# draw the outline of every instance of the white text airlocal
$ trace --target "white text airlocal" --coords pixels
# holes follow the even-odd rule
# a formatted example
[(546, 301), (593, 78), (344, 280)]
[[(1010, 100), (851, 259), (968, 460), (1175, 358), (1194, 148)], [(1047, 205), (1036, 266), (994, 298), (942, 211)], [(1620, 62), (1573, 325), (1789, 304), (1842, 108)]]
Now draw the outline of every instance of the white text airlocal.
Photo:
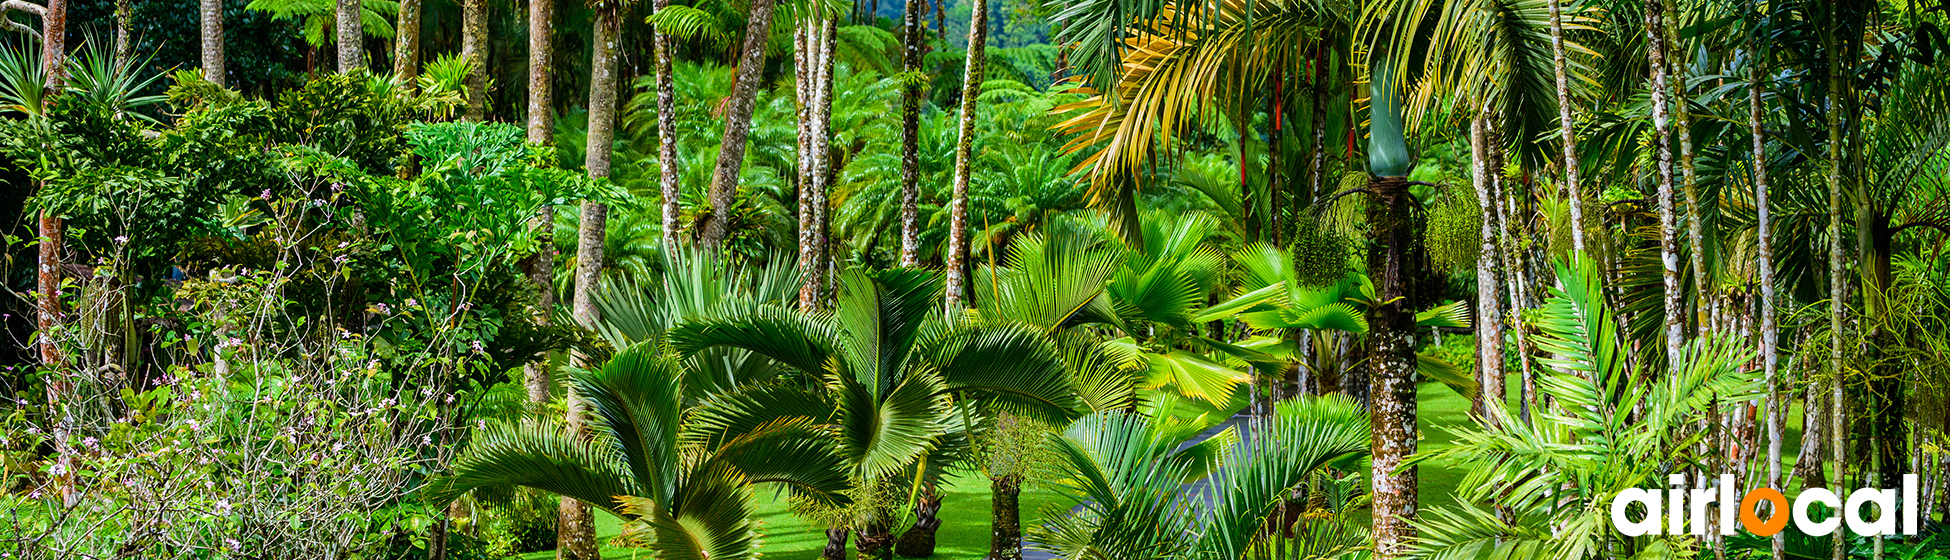
[[(1803, 489), (1789, 509), (1787, 499), (1778, 489), (1762, 488), (1747, 491), (1735, 504), (1734, 475), (1722, 474), (1714, 488), (1687, 488), (1684, 474), (1670, 476), (1671, 489), (1627, 489), (1617, 495), (1610, 506), (1611, 522), (1618, 531), (1630, 537), (1660, 534), (1705, 536), (1710, 519), (1709, 504), (1718, 505), (1716, 527), (1721, 535), (1733, 535), (1736, 515), (1741, 526), (1754, 535), (1771, 536), (1781, 531), (1791, 517), (1797, 528), (1808, 535), (1819, 536), (1831, 534), (1845, 522), (1849, 531), (1860, 536), (1897, 535), (1899, 517), (1902, 535), (1917, 535), (1920, 528), (1917, 509), (1917, 474), (1903, 474), (1900, 501), (1897, 489), (1859, 489), (1849, 493), (1845, 500), (1826, 488)], [(1826, 505), (1833, 514), (1820, 522), (1809, 519), (1809, 507), (1817, 503)], [(1640, 504), (1647, 513), (1636, 522), (1628, 518), (1627, 511), (1632, 504)], [(1762, 519), (1759, 505), (1764, 502), (1770, 503), (1769, 517)], [(1874, 512), (1864, 513), (1867, 505), (1875, 505)]]

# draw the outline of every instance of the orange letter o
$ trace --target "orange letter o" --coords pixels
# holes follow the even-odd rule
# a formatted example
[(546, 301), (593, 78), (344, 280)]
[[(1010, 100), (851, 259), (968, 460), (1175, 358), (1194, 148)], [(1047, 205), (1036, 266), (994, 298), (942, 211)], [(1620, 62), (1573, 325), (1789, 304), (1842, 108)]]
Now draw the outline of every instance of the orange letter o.
[[(1783, 494), (1777, 490), (1770, 488), (1760, 488), (1749, 492), (1744, 496), (1739, 507), (1739, 520), (1745, 529), (1755, 535), (1765, 537), (1771, 536), (1779, 532), (1786, 526), (1788, 519), (1788, 503)], [(1755, 506), (1761, 499), (1773, 503), (1773, 512), (1770, 518), (1764, 522), (1758, 519)]]

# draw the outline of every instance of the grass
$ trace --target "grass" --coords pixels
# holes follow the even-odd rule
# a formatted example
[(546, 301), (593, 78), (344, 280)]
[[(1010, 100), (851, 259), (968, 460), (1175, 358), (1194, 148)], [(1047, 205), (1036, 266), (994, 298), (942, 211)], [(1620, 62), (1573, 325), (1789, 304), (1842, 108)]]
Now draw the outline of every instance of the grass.
[[(978, 560), (988, 551), (990, 511), (987, 479), (978, 474), (966, 473), (952, 477), (946, 490), (937, 542), (936, 560)], [(817, 558), (825, 543), (823, 528), (812, 526), (790, 514), (783, 501), (769, 493), (761, 493), (756, 509), (763, 533), (763, 554), (770, 560), (809, 560)], [(1418, 423), (1421, 433), (1420, 450), (1431, 451), (1454, 445), (1454, 430), (1475, 424), (1468, 415), (1469, 401), (1448, 387), (1438, 383), (1424, 383), (1418, 389)], [(1465, 473), (1460, 469), (1427, 463), (1419, 469), (1421, 507), (1455, 505), (1457, 491)], [(1024, 527), (1039, 523), (1046, 512), (1067, 506), (1067, 500), (1036, 484), (1027, 484), (1021, 497)], [(1783, 473), (1790, 469), (1800, 441), (1798, 410), (1791, 410), (1787, 422), (1790, 427), (1783, 445)], [(604, 559), (651, 559), (646, 550), (605, 546), (601, 551)], [(601, 541), (620, 532), (620, 520), (599, 512), (597, 530)], [(517, 556), (524, 560), (544, 560), (554, 558), (552, 550)], [(1506, 385), (1512, 403), (1522, 384), (1514, 375)], [(1191, 415), (1201, 411), (1183, 410), (1180, 414)], [(1230, 410), (1245, 405), (1242, 398)]]

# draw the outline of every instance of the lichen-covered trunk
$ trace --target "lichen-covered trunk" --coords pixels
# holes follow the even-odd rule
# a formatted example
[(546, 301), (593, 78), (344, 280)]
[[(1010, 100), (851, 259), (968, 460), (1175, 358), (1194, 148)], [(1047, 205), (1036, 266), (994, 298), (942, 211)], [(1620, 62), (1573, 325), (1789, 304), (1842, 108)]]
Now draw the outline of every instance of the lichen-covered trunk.
[(922, 486), (914, 507), (915, 520), (913, 525), (903, 533), (895, 546), (895, 552), (898, 556), (910, 558), (922, 558), (934, 556), (937, 542), (936, 536), (942, 522), (938, 515), (941, 509), (943, 497), (936, 486), (930, 483)]
[(117, 68), (128, 68), (134, 49), (133, 24), (133, 12), (130, 0), (116, 0), (115, 18), (114, 61)]
[(951, 312), (961, 309), (966, 292), (967, 259), (969, 248), (968, 225), (968, 189), (972, 168), (972, 146), (977, 102), (985, 69), (985, 50), (987, 19), (987, 0), (973, 0), (960, 101), (960, 111), (950, 209), (949, 245), (946, 257), (946, 307)]
[(528, 104), (526, 118), (526, 137), (529, 142), (546, 145), (552, 143), (553, 133), (552, 107), (554, 102), (552, 75), (554, 52), (554, 0), (529, 0), (528, 23), (529, 37), (528, 78)]
[(617, 43), (619, 39), (621, 15), (608, 11), (598, 10), (594, 18), (588, 120), (585, 148), (585, 168), (589, 176), (595, 178), (608, 178), (610, 173), (617, 101)]
[(223, 4), (222, 0), (199, 0), (200, 12), (200, 30), (201, 68), (207, 81), (220, 86), (226, 85), (226, 81)]
[(1807, 488), (1826, 486), (1828, 479), (1824, 470), (1825, 452), (1827, 445), (1828, 417), (1831, 413), (1826, 404), (1828, 395), (1824, 387), (1811, 384), (1802, 394), (1804, 413), (1800, 446), (1792, 473), (1793, 477), (1800, 480), (1800, 487)]
[[(672, 75), (673, 46), (669, 34), (655, 33), (653, 37), (656, 61), (656, 76), (655, 80), (659, 142), (658, 152), (662, 234), (664, 238), (664, 248), (667, 254), (674, 253), (678, 248), (677, 233), (680, 228), (681, 200), (680, 180), (682, 175), (678, 158), (676, 136), (674, 79)], [(655, 0), (655, 10), (660, 11), (669, 7), (669, 0)]]
[(1020, 517), (1020, 499), (1022, 476), (991, 477), (992, 524), (990, 552), (985, 560), (1022, 560), (1022, 535)]
[(1583, 195), (1580, 185), (1579, 161), (1576, 152), (1576, 142), (1567, 68), (1567, 58), (1564, 40), (1561, 0), (1548, 0), (1556, 99), (1558, 107), (1563, 167), (1573, 250), (1583, 254), (1586, 250), (1583, 216)]
[(1416, 514), (1418, 498), (1416, 469), (1400, 467), (1417, 449), (1414, 334), (1416, 305), (1423, 299), (1417, 288), (1426, 272), (1426, 253), (1421, 245), (1421, 217), (1403, 177), (1383, 177), (1371, 181), (1368, 214), (1375, 236), (1368, 258), (1370, 274), (1375, 278), (1377, 300), (1384, 303), (1370, 308), (1369, 350), (1372, 480), (1373, 489), (1372, 508), (1376, 559), (1391, 559), (1405, 555), (1416, 534), (1410, 522)]
[(488, 51), (486, 0), (462, 0), (463, 17), (461, 56), (470, 69), (465, 82), (465, 94), (466, 110), (463, 118), (474, 123), (486, 120), (488, 108), (486, 104), (488, 69), (487, 65)]
[[(1753, 61), (1749, 64), (1748, 126), (1751, 140), (1751, 169), (1756, 209), (1757, 283), (1760, 289), (1759, 324), (1759, 352), (1767, 388), (1765, 407), (1767, 462), (1766, 486), (1770, 488), (1784, 488), (1781, 478), (1781, 459), (1785, 417), (1779, 376), (1778, 335), (1772, 242), (1772, 225), (1765, 146), (1763, 102), (1765, 83), (1762, 79), (1764, 59), (1758, 55), (1757, 23), (1749, 16), (1749, 30), (1746, 37), (1746, 48)], [(1785, 534), (1778, 533), (1771, 538), (1772, 558), (1777, 560), (1785, 556)], [(1748, 14), (1757, 13), (1757, 0), (1748, 0)]]
[[(1712, 317), (1715, 299), (1710, 293), (1702, 219), (1706, 212), (1701, 208), (1698, 194), (1696, 156), (1691, 132), (1692, 118), (1685, 72), (1684, 48), (1678, 48), (1678, 34), (1673, 25), (1665, 25), (1666, 45), (1671, 51), (1672, 58), (1666, 65), (1672, 90), (1673, 116), (1673, 137), (1679, 145), (1679, 172), (1681, 179), (1680, 187), (1685, 199), (1684, 217), (1687, 224), (1687, 239), (1694, 289), (1693, 306), (1709, 308), (1688, 314), (1685, 323), (1694, 324), (1700, 315)], [(1671, 0), (1664, 0), (1665, 21), (1679, 22), (1677, 11)], [(1705, 323), (1695, 328), (1704, 329)]]
[(363, 49), (363, 33), (361, 17), (362, 4), (360, 0), (335, 0), (335, 27), (336, 49), (338, 68), (341, 73), (349, 73), (357, 69), (365, 69), (365, 59)]
[[(574, 320), (585, 328), (592, 328), (600, 318), (594, 302), (594, 291), (598, 288), (603, 265), (607, 207), (600, 203), (586, 201), (581, 204), (578, 227), (577, 254), (572, 309)], [(557, 552), (557, 560), (598, 560), (593, 514), (589, 505), (564, 496), (559, 502)], [(587, 433), (587, 411), (572, 384), (565, 384), (566, 420), (570, 430), (578, 434)], [(587, 356), (575, 355), (577, 367), (594, 367)]]
[(749, 3), (748, 22), (737, 70), (735, 86), (725, 108), (725, 129), (708, 194), (711, 210), (701, 215), (697, 226), (700, 244), (714, 249), (720, 246), (728, 234), (729, 221), (751, 125), (751, 120), (765, 62), (765, 48), (769, 38), (775, 0), (753, 0)]
[(66, 48), (67, 20), (67, 0), (47, 0), (44, 11), (42, 37), (42, 60), (45, 83), (43, 100), (51, 100), (64, 90), (67, 77), (67, 52)]
[(1685, 307), (1680, 273), (1674, 190), (1674, 168), (1671, 144), (1668, 73), (1665, 66), (1666, 35), (1663, 31), (1663, 5), (1661, 0), (1647, 0), (1645, 11), (1649, 71), (1651, 81), (1650, 98), (1656, 166), (1657, 197), (1665, 327), (1665, 349), (1668, 368), (1678, 367), (1682, 360), (1684, 343)]
[(1487, 115), (1479, 115), (1471, 121), (1472, 176), (1482, 217), (1480, 232), (1481, 241), (1476, 269), (1477, 293), (1474, 327), (1477, 346), (1477, 372), (1480, 391), (1479, 408), (1473, 412), (1487, 424), (1491, 418), (1487, 408), (1492, 400), (1500, 403), (1504, 395), (1504, 347), (1502, 297), (1503, 286), (1498, 259), (1498, 243), (1500, 226), (1495, 219), (1497, 200), (1489, 167), (1489, 155)]
[(903, 16), (903, 40), (902, 53), (903, 71), (908, 75), (903, 86), (901, 116), (902, 120), (900, 237), (901, 241), (899, 265), (903, 267), (918, 267), (920, 249), (918, 215), (919, 193), (918, 189), (919, 175), (919, 115), (922, 103), (923, 84), (920, 79), (924, 26), (921, 13), (927, 9), (924, 0), (906, 0)]
[(64, 506), (75, 504), (78, 496), (73, 479), (77, 466), (69, 438), (73, 426), (72, 417), (66, 410), (66, 404), (72, 399), (73, 385), (64, 373), (65, 361), (60, 343), (61, 337), (55, 334), (64, 321), (60, 296), (64, 264), (65, 230), (62, 218), (44, 209), (40, 214), (37, 276), (39, 292), (37, 317), (42, 368), (53, 373), (45, 377), (48, 402), (53, 405), (50, 413), (54, 418), (52, 439), (55, 450), (55, 464), (61, 468), (52, 481)]
[[(1829, 370), (1831, 376), (1830, 451), (1833, 464), (1832, 491), (1841, 496), (1846, 492), (1846, 399), (1843, 375), (1845, 371), (1844, 340), (1844, 322), (1846, 299), (1846, 264), (1842, 228), (1842, 167), (1844, 142), (1843, 121), (1842, 79), (1844, 64), (1838, 52), (1840, 40), (1828, 37), (1828, 112), (1827, 116), (1828, 148), (1827, 159), (1829, 266), (1830, 305), (1829, 324), (1831, 336)], [(1846, 535), (1838, 530), (1833, 537), (1832, 555), (1835, 560), (1846, 558)]]
[(798, 299), (802, 309), (818, 308), (823, 290), (826, 265), (826, 235), (824, 222), (831, 162), (830, 137), (832, 56), (836, 22), (830, 18), (821, 18), (802, 25), (802, 63), (799, 74), (802, 91), (802, 166), (800, 186), (799, 268), (804, 276)]
[(420, 64), (422, 0), (400, 0), (398, 7), (393, 62), (393, 72), (398, 83), (403, 87), (413, 87), (419, 72)]

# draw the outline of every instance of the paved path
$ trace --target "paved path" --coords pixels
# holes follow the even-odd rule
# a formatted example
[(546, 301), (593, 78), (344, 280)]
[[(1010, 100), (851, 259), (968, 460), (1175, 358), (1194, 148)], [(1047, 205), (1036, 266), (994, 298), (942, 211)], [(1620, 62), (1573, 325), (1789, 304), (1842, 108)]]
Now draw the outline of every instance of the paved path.
[[(1177, 449), (1182, 450), (1206, 440), (1229, 428), (1240, 427), (1236, 431), (1243, 443), (1251, 435), (1242, 425), (1248, 422), (1252, 417), (1246, 410), (1242, 411), (1221, 423), (1198, 434)], [(1058, 560), (1057, 556), (1036, 546), (1034, 542), (1024, 541), (1023, 560)], [(1209, 476), (1188, 484), (1181, 488), (1180, 493), (1198, 496), (1209, 496), (1209, 486), (1211, 478)], [(1082, 506), (1071, 509), (1072, 514), (1078, 512)]]

